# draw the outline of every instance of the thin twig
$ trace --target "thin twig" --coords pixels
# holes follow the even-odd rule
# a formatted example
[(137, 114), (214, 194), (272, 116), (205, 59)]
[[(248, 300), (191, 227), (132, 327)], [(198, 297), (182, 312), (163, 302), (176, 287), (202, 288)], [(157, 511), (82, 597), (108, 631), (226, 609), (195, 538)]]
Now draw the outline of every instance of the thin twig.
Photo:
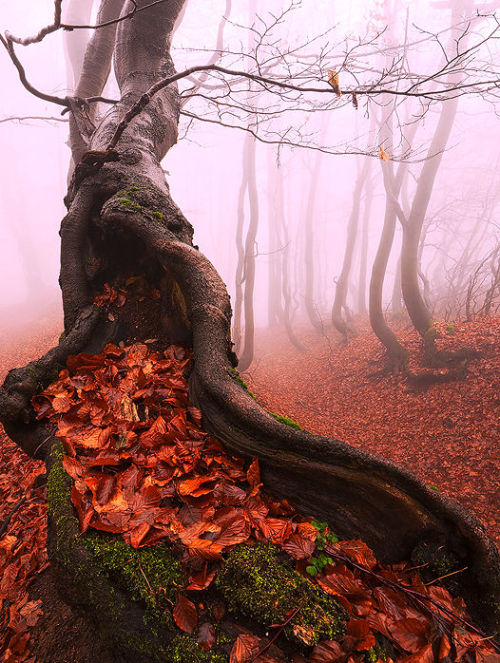
[[(487, 635), (479, 629), (468, 622), (457, 614), (429, 596), (412, 589), (392, 580), (387, 579), (366, 567), (350, 559), (349, 557), (339, 554), (333, 546), (326, 544), (325, 549), (332, 557), (340, 561), (357, 569), (363, 573), (376, 579), (379, 583), (406, 594), (411, 597), (420, 605), (435, 619), (439, 620), (438, 616), (432, 608), (426, 605), (424, 601), (428, 602), (454, 620), (459, 622), (470, 630), (484, 638)], [(493, 641), (492, 644), (497, 651), (500, 651), (500, 646)]]
[(8, 527), (12, 518), (14, 515), (24, 503), (26, 501), (26, 497), (22, 497), (14, 506), (9, 513), (7, 517), (4, 522), (0, 528), (0, 538), (4, 534)]
[(267, 651), (278, 638), (281, 634), (285, 628), (304, 606), (304, 601), (299, 607), (295, 609), (285, 622), (279, 626), (279, 628), (271, 640), (262, 648), (250, 659), (249, 663), (253, 663), (257, 658)]

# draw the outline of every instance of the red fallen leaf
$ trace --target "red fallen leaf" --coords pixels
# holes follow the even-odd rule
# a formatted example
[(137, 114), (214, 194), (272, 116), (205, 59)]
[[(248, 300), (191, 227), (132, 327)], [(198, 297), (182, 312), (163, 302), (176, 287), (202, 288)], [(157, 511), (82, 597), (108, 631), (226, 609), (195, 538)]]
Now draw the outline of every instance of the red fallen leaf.
[(314, 553), (315, 547), (314, 542), (303, 538), (298, 534), (294, 534), (282, 545), (283, 549), (295, 559), (299, 560), (309, 558)]
[(212, 624), (208, 623), (205, 623), (200, 626), (198, 633), (198, 642), (204, 651), (209, 651), (215, 643), (215, 630)]
[(202, 418), (202, 414), (200, 410), (197, 408), (193, 406), (189, 406), (187, 409), (193, 422), (194, 422), (197, 427), (201, 427)]
[(249, 663), (258, 652), (260, 648), (260, 638), (250, 633), (244, 633), (239, 635), (235, 643), (234, 644), (230, 654), (230, 663)]
[(213, 489), (214, 504), (227, 506), (236, 505), (242, 505), (246, 499), (247, 495), (245, 491), (239, 487), (222, 482)]
[(98, 505), (101, 506), (105, 505), (109, 500), (115, 488), (115, 476), (108, 474), (99, 473), (92, 476), (88, 476), (83, 479), (92, 492), (94, 499), (93, 501), (94, 507)]
[(406, 657), (399, 659), (398, 663), (434, 663), (434, 656), (432, 646), (432, 644), (427, 644), (426, 646), (417, 652)]
[(364, 651), (375, 645), (375, 637), (371, 631), (368, 621), (362, 620), (351, 619), (348, 624), (347, 629), (347, 633), (344, 639), (343, 644), (347, 650)]
[(392, 637), (389, 629), (390, 627), (390, 621), (385, 613), (377, 612), (372, 612), (368, 613), (367, 620), (370, 626), (373, 630), (383, 635), (390, 640)]
[(345, 657), (345, 653), (338, 642), (334, 641), (323, 641), (316, 645), (313, 649), (307, 660), (311, 663), (335, 663)]
[(85, 471), (82, 465), (79, 460), (70, 456), (64, 455), (62, 460), (62, 464), (64, 469), (69, 476), (74, 479), (81, 478)]
[(189, 545), (189, 552), (193, 558), (194, 557), (205, 560), (221, 560), (221, 553), (224, 549), (224, 547), (214, 542), (204, 539), (196, 539)]
[[(198, 476), (182, 481), (178, 486), (179, 493), (182, 495), (190, 495), (197, 497), (207, 494), (213, 491), (213, 485), (215, 481), (214, 477), (206, 476)], [(204, 485), (208, 483), (213, 484), (208, 487)], [(199, 487), (204, 486), (203, 489)]]
[(302, 523), (297, 523), (296, 529), (296, 533), (304, 538), (314, 542), (317, 540), (318, 531), (311, 523), (307, 522)]
[(262, 485), (260, 481), (260, 470), (259, 466), (258, 459), (254, 459), (251, 464), (247, 471), (246, 476), (252, 495), (256, 494), (258, 492), (258, 488)]
[(140, 442), (144, 447), (149, 448), (159, 447), (163, 443), (165, 442), (168, 436), (168, 429), (167, 424), (162, 416), (159, 416), (148, 430), (140, 435)]
[(407, 613), (407, 606), (402, 596), (390, 588), (384, 587), (376, 587), (373, 592), (373, 595), (378, 605), (381, 612), (390, 616), (392, 619), (397, 620), (405, 618)]
[(335, 543), (332, 547), (340, 553), (342, 553), (350, 559), (372, 570), (377, 564), (376, 558), (372, 550), (361, 540), (347, 540)]
[(181, 594), (178, 594), (173, 611), (173, 617), (176, 624), (180, 629), (189, 634), (191, 634), (197, 625), (198, 617), (196, 608), (192, 602), (188, 598)]
[(52, 407), (55, 412), (59, 413), (63, 413), (68, 412), (73, 404), (71, 397), (71, 394), (67, 393), (61, 393), (56, 395), (52, 401)]
[(77, 481), (72, 487), (71, 494), (71, 502), (75, 507), (79, 521), (81, 533), (85, 532), (88, 528), (95, 512), (92, 506), (91, 495), (90, 491), (84, 490), (80, 491), (77, 487)]
[[(215, 539), (218, 544), (224, 547), (244, 542), (250, 537), (250, 530), (244, 517), (242, 512), (238, 512), (229, 520), (225, 520), (219, 535)], [(220, 524), (218, 520), (216, 524)]]
[(208, 571), (208, 566), (209, 565), (205, 564), (203, 570), (197, 573), (192, 574), (190, 578), (190, 582), (186, 589), (190, 590), (199, 591), (206, 589), (211, 583), (216, 573), (215, 569), (209, 572)]
[(277, 544), (282, 544), (285, 540), (289, 539), (292, 533), (291, 525), (287, 520), (276, 518), (263, 518), (257, 522), (257, 526), (262, 532), (265, 538)]
[(453, 598), (449, 592), (446, 588), (439, 586), (433, 585), (428, 587), (428, 593), (436, 602), (441, 604), (449, 610), (454, 611), (455, 607), (453, 603)]
[(415, 653), (421, 649), (427, 644), (431, 626), (430, 624), (417, 619), (409, 618), (396, 621), (388, 626), (392, 637), (401, 648), (411, 653)]
[(137, 549), (143, 541), (149, 531), (151, 526), (149, 523), (144, 522), (133, 528), (129, 533), (129, 540), (131, 546)]
[(451, 646), (448, 637), (444, 633), (441, 638), (438, 656), (438, 661), (440, 662), (448, 658), (449, 654), (451, 650)]

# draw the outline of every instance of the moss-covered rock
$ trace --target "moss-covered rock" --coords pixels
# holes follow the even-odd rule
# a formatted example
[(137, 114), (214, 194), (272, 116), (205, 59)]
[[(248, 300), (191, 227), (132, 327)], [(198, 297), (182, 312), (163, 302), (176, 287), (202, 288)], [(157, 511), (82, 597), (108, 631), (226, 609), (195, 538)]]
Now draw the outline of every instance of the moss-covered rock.
[[(101, 635), (113, 649), (119, 661), (181, 663), (226, 663), (233, 640), (228, 641), (219, 624), (216, 645), (206, 653), (196, 641), (196, 631), (191, 636), (180, 633), (171, 616), (178, 591), (185, 591), (187, 581), (179, 561), (170, 548), (164, 545), (135, 549), (116, 536), (93, 531), (80, 535), (78, 520), (71, 503), (71, 480), (62, 466), (62, 445), (55, 445), (48, 460), (49, 554), (58, 577), (59, 585), (66, 593), (68, 602), (81, 605), (94, 617), (101, 630)], [(210, 592), (209, 602), (223, 598), (234, 622), (252, 620), (263, 633), (270, 625), (285, 622), (293, 611), (297, 611), (283, 632), (293, 647), (312, 645), (323, 639), (338, 639), (345, 631), (346, 613), (332, 598), (280, 559), (283, 555), (276, 546), (270, 544), (238, 545), (229, 555)]]
[[(67, 592), (67, 600), (85, 607), (102, 629), (101, 635), (117, 653), (120, 660), (138, 663), (149, 661), (167, 662), (184, 660), (188, 663), (199, 659), (191, 658), (180, 659), (171, 647), (178, 633), (171, 616), (171, 608), (177, 591), (186, 584), (179, 562), (167, 547), (162, 545), (143, 549), (134, 549), (119, 538), (94, 532), (80, 535), (78, 522), (71, 503), (71, 480), (62, 466), (62, 446), (55, 445), (49, 457), (48, 492), (49, 527), (51, 531), (49, 554), (59, 578), (59, 587)], [(191, 638), (194, 647), (196, 642)]]
[(277, 547), (270, 544), (258, 544), (253, 546), (245, 545), (238, 546), (228, 557), (225, 564), (216, 581), (217, 586), (223, 595), (230, 611), (241, 613), (258, 623), (267, 627), (273, 624), (284, 623), (293, 611), (298, 611), (284, 630), (285, 637), (301, 645), (312, 645), (324, 639), (337, 639), (343, 635), (347, 616), (342, 607), (317, 586), (310, 582), (290, 567), (280, 561)]

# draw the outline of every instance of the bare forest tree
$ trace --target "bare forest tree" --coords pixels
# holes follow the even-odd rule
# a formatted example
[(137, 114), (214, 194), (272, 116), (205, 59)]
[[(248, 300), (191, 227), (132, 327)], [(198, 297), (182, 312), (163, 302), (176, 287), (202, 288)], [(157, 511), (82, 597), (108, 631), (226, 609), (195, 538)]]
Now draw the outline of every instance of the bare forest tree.
[[(342, 99), (326, 72), (340, 67), (325, 53), (311, 62), (283, 49), (273, 55), (274, 42), (243, 59), (247, 67), (236, 70), (217, 64), (193, 66), (176, 73), (170, 51), (173, 34), (184, 0), (105, 0), (100, 7), (95, 31), (87, 49), (75, 96), (62, 98), (41, 92), (30, 84), (17, 54), (16, 45), (35, 43), (61, 27), (61, 0), (55, 0), (55, 22), (30, 39), (19, 39), (8, 33), (0, 38), (27, 89), (43, 99), (61, 106), (71, 115), (70, 144), (75, 165), (65, 201), (68, 210), (61, 226), (62, 250), (60, 280), (64, 309), (64, 334), (58, 345), (37, 361), (9, 373), (0, 392), (0, 417), (8, 434), (29, 454), (46, 461), (49, 472), (58, 468), (57, 439), (51, 426), (36, 420), (30, 401), (71, 354), (100, 351), (106, 344), (157, 339), (159, 349), (178, 341), (192, 348), (193, 360), (189, 380), (191, 401), (201, 409), (203, 428), (218, 438), (232, 454), (260, 459), (263, 481), (272, 496), (292, 499), (299, 509), (327, 521), (344, 537), (362, 537), (382, 559), (394, 561), (409, 557), (413, 548), (424, 540), (446, 546), (466, 569), (460, 576), (463, 589), (483, 623), (494, 628), (493, 604), (500, 598), (500, 577), (497, 552), (480, 524), (466, 512), (407, 471), (336, 440), (315, 436), (279, 423), (252, 399), (233, 373), (237, 362), (230, 339), (231, 308), (225, 285), (210, 262), (192, 244), (193, 228), (171, 197), (161, 161), (177, 140), (180, 109), (186, 118), (229, 124), (225, 111), (231, 106), (232, 123), (268, 142), (307, 142), (298, 129), (277, 135), (270, 115), (313, 103), (329, 111), (353, 97), (410, 94), (429, 101), (462, 92), (456, 81), (430, 91), (427, 75), (403, 74), (408, 89), (393, 86), (402, 75), (400, 64), (369, 74), (371, 81), (354, 86)], [(165, 622), (159, 630), (151, 629), (145, 616), (146, 604), (128, 595), (109, 577), (81, 575), (75, 562), (89, 557), (68, 497), (64, 491), (58, 494), (60, 512), (49, 509), (49, 552), (63, 592), (90, 612), (124, 661), (148, 661), (179, 634)], [(94, 300), (106, 283), (121, 283), (140, 275), (160, 294), (155, 300), (130, 294), (126, 304), (106, 316)], [(113, 59), (119, 97), (102, 116), (97, 111)], [(495, 90), (490, 69), (469, 83), (477, 91)], [(196, 106), (211, 84), (216, 85), (204, 117)], [(346, 69), (355, 68), (355, 48), (343, 56)], [(212, 77), (192, 82), (187, 77), (209, 71)], [(98, 597), (116, 597), (113, 611)], [(239, 617), (232, 613), (224, 618), (229, 627)], [(191, 112), (184, 101), (191, 96), (196, 104)], [(445, 81), (447, 65), (434, 74)], [(249, 126), (248, 118), (260, 113), (259, 122)], [(251, 105), (241, 94), (253, 90)], [(177, 84), (192, 84), (179, 93)]]

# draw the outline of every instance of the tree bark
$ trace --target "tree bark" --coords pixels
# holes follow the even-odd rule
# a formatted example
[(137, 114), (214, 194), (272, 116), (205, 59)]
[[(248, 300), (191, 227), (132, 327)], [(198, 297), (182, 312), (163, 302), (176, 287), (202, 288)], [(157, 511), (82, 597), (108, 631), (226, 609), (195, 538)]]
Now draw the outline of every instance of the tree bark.
[[(464, 592), (482, 623), (493, 627), (495, 619), (491, 605), (500, 598), (500, 576), (497, 552), (481, 525), (463, 509), (437, 493), (406, 470), (336, 440), (311, 435), (279, 423), (251, 398), (234, 377), (235, 356), (232, 352), (230, 336), (231, 307), (226, 288), (213, 266), (192, 244), (192, 227), (171, 199), (160, 161), (176, 140), (179, 105), (176, 88), (171, 86), (158, 93), (137, 117), (128, 124), (117, 145), (118, 161), (106, 162), (97, 169), (83, 170), (78, 163), (66, 200), (70, 208), (62, 224), (61, 282), (65, 320), (65, 335), (57, 347), (29, 366), (11, 371), (0, 391), (0, 417), (9, 435), (30, 455), (47, 460), (49, 467), (56, 462), (51, 449), (55, 441), (46, 428), (36, 423), (30, 403), (31, 396), (53, 380), (54, 369), (64, 364), (68, 354), (100, 351), (105, 343), (146, 339), (153, 332), (162, 344), (180, 341), (193, 347), (194, 358), (189, 382), (191, 399), (202, 411), (204, 429), (218, 437), (232, 454), (260, 458), (265, 486), (274, 495), (291, 499), (302, 512), (327, 521), (341, 536), (363, 538), (385, 562), (408, 558), (413, 548), (423, 541), (437, 542), (451, 550), (468, 570), (461, 575)], [(173, 26), (184, 1), (171, 0), (118, 25), (115, 52), (115, 69), (122, 100), (101, 120), (90, 140), (91, 149), (104, 150), (122, 117), (151, 84), (174, 71), (169, 49)], [(118, 310), (114, 321), (91, 302), (105, 283), (139, 274), (162, 292), (157, 306), (136, 300)], [(66, 591), (80, 597), (89, 578), (77, 575), (77, 564), (88, 556), (77, 531), (71, 530), (71, 560), (58, 544), (68, 518), (50, 518), (49, 547), (55, 568), (60, 568)], [(142, 638), (145, 626), (132, 599), (125, 605), (138, 638)], [(86, 263), (90, 244), (98, 262), (90, 272)], [(123, 660), (139, 662), (152, 659), (128, 653)], [(92, 611), (88, 591), (79, 602)], [(109, 593), (112, 582), (107, 578), (101, 591)], [(103, 630), (110, 615), (99, 614)], [(150, 0), (138, 0), (139, 7)]]
[(349, 335), (355, 335), (355, 330), (346, 316), (342, 316), (342, 311), (346, 309), (346, 302), (349, 278), (354, 250), (357, 236), (360, 211), (362, 190), (366, 183), (369, 169), (369, 159), (365, 158), (363, 166), (359, 171), (355, 184), (353, 194), (353, 204), (347, 227), (347, 236), (343, 262), (341, 272), (337, 281), (336, 285), (334, 301), (332, 309), (332, 322), (334, 326), (343, 336), (347, 342)]
[[(430, 200), (436, 176), (452, 129), (458, 106), (458, 96), (443, 104), (438, 123), (428, 151), (427, 158), (422, 168), (408, 221), (403, 224), (403, 234), (401, 258), (401, 282), (404, 301), (413, 325), (428, 345), (433, 347), (434, 336), (431, 332), (432, 322), (432, 315), (421, 293), (418, 282), (419, 274), (419, 260), (418, 255), (419, 243), (423, 225)], [(452, 25), (456, 23), (460, 15), (460, 11), (466, 3), (462, 0), (453, 4)]]
[(361, 234), (360, 259), (359, 270), (359, 279), (358, 302), (357, 308), (360, 315), (366, 315), (367, 311), (366, 302), (366, 288), (367, 270), (368, 248), (368, 233), (372, 202), (373, 202), (373, 182), (371, 177), (368, 177), (364, 204), (363, 219)]

